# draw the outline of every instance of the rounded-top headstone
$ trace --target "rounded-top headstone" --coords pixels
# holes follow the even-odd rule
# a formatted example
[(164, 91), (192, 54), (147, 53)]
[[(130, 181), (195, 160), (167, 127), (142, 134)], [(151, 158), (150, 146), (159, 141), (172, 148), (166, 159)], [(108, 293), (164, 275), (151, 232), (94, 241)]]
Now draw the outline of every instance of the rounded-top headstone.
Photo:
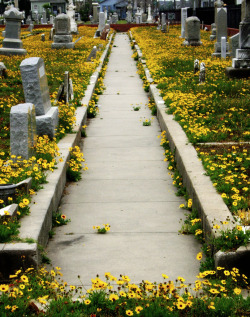
[(198, 17), (194, 16), (190, 17), (189, 16), (186, 20), (185, 27), (185, 37), (187, 41), (199, 41), (200, 39), (200, 21)]
[(66, 35), (70, 34), (70, 19), (68, 15), (63, 13), (58, 15), (57, 15), (55, 19), (55, 34), (58, 35)]

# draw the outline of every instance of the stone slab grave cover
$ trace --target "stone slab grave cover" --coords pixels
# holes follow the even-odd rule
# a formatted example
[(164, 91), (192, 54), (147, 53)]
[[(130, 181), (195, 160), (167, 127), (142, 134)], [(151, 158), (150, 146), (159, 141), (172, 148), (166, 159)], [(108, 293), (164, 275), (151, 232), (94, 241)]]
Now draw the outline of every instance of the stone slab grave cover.
[(183, 45), (189, 46), (189, 45), (193, 46), (197, 46), (202, 45), (202, 42), (200, 40), (200, 20), (195, 16), (193, 16), (186, 19), (185, 30), (185, 40), (183, 43)]
[(58, 15), (55, 19), (55, 30), (54, 41), (52, 44), (52, 49), (60, 49), (64, 48), (66, 49), (70, 49), (74, 48), (74, 44), (72, 41), (72, 37), (70, 29), (70, 20), (69, 16), (63, 13)]
[(42, 58), (38, 57), (31, 57), (31, 58), (24, 59), (20, 65), (21, 74), (25, 98), (26, 103), (31, 103), (35, 105), (36, 118), (37, 134), (40, 135), (47, 135), (52, 139), (55, 135), (55, 131), (57, 127), (58, 123), (58, 107), (51, 107), (51, 104), (47, 79), (44, 62)]
[[(227, 39), (227, 9), (223, 7), (224, 8), (218, 8), (217, 10), (217, 14), (216, 33), (216, 42), (214, 48), (215, 46), (215, 52), (211, 55), (217, 57), (221, 57), (221, 38), (224, 37)], [(227, 41), (226, 44), (226, 56), (229, 56), (229, 45)]]
[(24, 104), (19, 104), (11, 108), (10, 115), (10, 145), (11, 155), (20, 156), (24, 159), (28, 159), (35, 154), (34, 146), (36, 145), (36, 129), (35, 108), (32, 103), (26, 103)]
[(5, 19), (6, 23), (5, 32), (5, 36), (3, 42), (3, 46), (0, 50), (0, 54), (3, 55), (24, 55), (28, 52), (24, 49), (23, 48), (23, 44), (20, 38), (21, 30), (21, 22), (23, 18), (23, 13), (21, 12), (17, 9), (12, 6), (11, 6), (9, 10), (5, 11), (3, 16)]
[(242, 78), (246, 78), (250, 77), (250, 0), (242, 1), (242, 20), (239, 26), (239, 47), (236, 51), (236, 57), (232, 59), (232, 67), (226, 67), (226, 73), (229, 77)]

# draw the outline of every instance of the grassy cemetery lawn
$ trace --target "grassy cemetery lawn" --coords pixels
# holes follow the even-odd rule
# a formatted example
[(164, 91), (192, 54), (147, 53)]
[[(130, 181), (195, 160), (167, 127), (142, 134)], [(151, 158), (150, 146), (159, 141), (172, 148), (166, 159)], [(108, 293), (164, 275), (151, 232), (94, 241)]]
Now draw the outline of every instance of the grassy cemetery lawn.
[[(23, 44), (28, 53), (24, 56), (1, 56), (1, 60), (5, 65), (7, 69), (7, 76), (1, 78), (0, 106), (0, 185), (5, 184), (15, 184), (27, 178), (32, 177), (32, 188), (29, 195), (20, 192), (17, 196), (16, 201), (9, 199), (8, 203), (18, 203), (18, 208), (17, 217), (14, 219), (8, 217), (8, 214), (0, 219), (0, 244), (17, 238), (19, 223), (18, 221), (21, 217), (29, 212), (29, 205), (31, 196), (46, 182), (46, 171), (50, 170), (53, 171), (56, 167), (56, 160), (60, 155), (58, 151), (57, 142), (60, 139), (67, 133), (71, 133), (75, 122), (75, 111), (78, 106), (81, 106), (81, 101), (92, 74), (95, 70), (99, 62), (98, 60), (102, 53), (106, 45), (105, 41), (98, 39), (94, 39), (95, 28), (89, 27), (80, 27), (78, 35), (74, 36), (74, 42), (77, 38), (82, 37), (82, 39), (76, 43), (74, 50), (61, 49), (61, 50), (51, 49), (51, 45), (52, 41), (49, 41), (49, 29), (44, 29), (34, 30), (31, 36), (26, 30), (22, 31), (22, 38)], [(36, 149), (37, 155), (25, 161), (15, 160), (10, 154), (10, 110), (12, 106), (25, 102), (20, 71), (20, 65), (23, 59), (31, 57), (40, 57), (44, 59), (49, 88), (50, 90), (51, 104), (53, 105), (60, 85), (63, 81), (65, 71), (69, 71), (70, 77), (72, 79), (74, 92), (74, 99), (68, 104), (62, 101), (56, 103), (59, 109), (59, 125), (55, 139), (51, 140), (46, 136), (41, 136), (37, 138), (37, 142)], [(72, 158), (69, 164), (69, 169), (72, 177), (76, 175), (79, 179), (82, 158), (77, 148), (72, 149)], [(97, 59), (90, 62), (85, 62), (93, 47), (100, 45), (100, 51), (97, 52)], [(102, 82), (102, 78), (99, 78), (96, 90), (97, 94), (101, 92)], [(94, 100), (87, 111), (96, 111)], [(41, 41), (41, 34), (45, 34), (45, 41)], [(0, 207), (4, 206), (4, 202), (0, 199)]]
[[(250, 100), (250, 88), (248, 79), (228, 80), (225, 75), (225, 67), (231, 66), (231, 59), (227, 58), (223, 60), (211, 56), (214, 50), (214, 43), (209, 40), (209, 32), (201, 31), (202, 46), (182, 46), (184, 39), (180, 38), (181, 31), (179, 26), (172, 26), (169, 33), (164, 34), (153, 27), (132, 28), (132, 33), (141, 50), (154, 82), (160, 90), (166, 105), (167, 113), (172, 114), (182, 127), (191, 143), (195, 144), (199, 156), (203, 163), (208, 175), (210, 175), (214, 185), (233, 214), (247, 211), (250, 203), (249, 196), (249, 156), (250, 122), (249, 118)], [(199, 72), (194, 73), (194, 59), (205, 63), (206, 69), (206, 78), (205, 83), (199, 85)], [(138, 62), (139, 72), (144, 81), (144, 87), (147, 91), (149, 86), (141, 63)], [(224, 146), (214, 144), (210, 147), (199, 143), (218, 142)], [(226, 145), (227, 142), (236, 142), (236, 145)], [(133, 56), (137, 60), (137, 52)]]

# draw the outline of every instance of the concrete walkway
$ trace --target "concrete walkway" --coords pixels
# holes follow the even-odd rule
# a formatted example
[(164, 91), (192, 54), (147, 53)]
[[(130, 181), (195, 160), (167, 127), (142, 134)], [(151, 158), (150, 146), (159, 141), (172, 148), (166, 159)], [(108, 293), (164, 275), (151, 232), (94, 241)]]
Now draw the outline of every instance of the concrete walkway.
[[(200, 246), (195, 240), (193, 236), (184, 236), (178, 233), (181, 227), (180, 220), (185, 218), (183, 210), (179, 209), (179, 205), (183, 203), (183, 199), (175, 195), (175, 190), (167, 169), (167, 163), (163, 161), (163, 149), (160, 145), (160, 139), (156, 137), (161, 133), (157, 120), (154, 119), (151, 126), (143, 126), (142, 122), (146, 119), (151, 119), (150, 111), (145, 105), (148, 101), (148, 96), (144, 91), (133, 60), (128, 35), (117, 33), (104, 82), (106, 89), (99, 100), (100, 112), (97, 118), (91, 120), (87, 129), (87, 137), (84, 141), (83, 151), (89, 170), (83, 173), (82, 180), (66, 187), (60, 211), (72, 220), (68, 225), (57, 228), (55, 237), (50, 241), (47, 249), (48, 255), (52, 262), (52, 266), (60, 266), (65, 280), (70, 284), (80, 285), (77, 275), (81, 275), (81, 282), (87, 287), (91, 284), (91, 279), (98, 274), (102, 279), (106, 271), (118, 277), (121, 274), (128, 275), (133, 283), (139, 283), (143, 280), (162, 282), (161, 274), (165, 273), (173, 280), (180, 276), (186, 277), (186, 282), (194, 282), (196, 276), (199, 272), (199, 263), (196, 259), (196, 255), (200, 250)], [(91, 227), (108, 223), (112, 226), (110, 232), (103, 235), (97, 234)], [(136, 105), (141, 107), (139, 111), (132, 110)]]

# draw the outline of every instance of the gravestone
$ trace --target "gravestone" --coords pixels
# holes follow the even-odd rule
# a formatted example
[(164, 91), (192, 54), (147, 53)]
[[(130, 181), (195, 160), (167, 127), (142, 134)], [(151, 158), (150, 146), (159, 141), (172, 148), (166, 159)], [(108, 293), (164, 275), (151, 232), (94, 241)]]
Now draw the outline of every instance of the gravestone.
[(238, 33), (234, 35), (229, 38), (229, 48), (230, 56), (234, 58), (236, 57), (236, 49), (240, 48), (239, 47), (239, 33)]
[(142, 15), (139, 7), (137, 7), (137, 12), (135, 14), (135, 18), (136, 24), (141, 24), (142, 22), (142, 16), (140, 15)]
[(67, 71), (65, 71), (64, 78), (64, 86), (65, 102), (68, 103), (69, 101), (69, 72)]
[(112, 23), (115, 24), (118, 22), (118, 16), (117, 12), (114, 12), (112, 16)]
[[(225, 8), (218, 8), (217, 11), (217, 15), (216, 34), (216, 42), (214, 48), (215, 46), (215, 52), (211, 55), (217, 57), (221, 57), (221, 38), (224, 37), (227, 39), (227, 9)], [(229, 45), (227, 41), (226, 44), (226, 56), (229, 56)]]
[(17, 9), (12, 6), (9, 10), (5, 11), (3, 16), (5, 19), (6, 23), (5, 32), (5, 36), (3, 42), (3, 46), (0, 50), (0, 54), (3, 55), (24, 55), (28, 52), (24, 49), (23, 48), (23, 44), (20, 38), (21, 30), (21, 22), (23, 18), (23, 14)]
[(187, 17), (187, 9), (189, 8), (181, 8), (181, 38), (185, 38), (185, 24)]
[(47, 24), (47, 17), (46, 12), (44, 9), (43, 12), (42, 16), (43, 20), (42, 24)]
[(58, 15), (55, 19), (55, 30), (54, 41), (52, 44), (52, 49), (62, 49), (60, 48), (70, 49), (74, 48), (74, 44), (72, 41), (72, 36), (70, 33), (70, 18), (65, 14), (63, 13)]
[(108, 36), (109, 30), (110, 32), (110, 28), (109, 24), (106, 24), (102, 32), (100, 37), (102, 40), (106, 40)]
[(55, 28), (51, 28), (50, 31), (49, 36), (49, 40), (53, 41), (54, 39), (55, 32)]
[(226, 56), (226, 37), (221, 37), (221, 58), (224, 58), (225, 60)]
[(167, 27), (166, 23), (162, 25), (162, 27), (161, 31), (164, 33), (168, 32), (167, 31)]
[(128, 23), (132, 23), (133, 13), (131, 1), (132, 0), (128, 0), (127, 11), (126, 15), (126, 19)]
[(54, 24), (54, 16), (52, 15), (50, 15), (50, 24)]
[(68, 17), (69, 15), (70, 21), (70, 30), (71, 34), (78, 34), (78, 30), (77, 25), (75, 21), (75, 7), (76, 9), (75, 5), (74, 5), (72, 0), (69, 0), (69, 2), (67, 12)]
[(5, 64), (2, 62), (0, 62), (0, 77), (7, 77), (7, 70)]
[(95, 45), (92, 49), (92, 50), (89, 55), (87, 59), (87, 62), (91, 62), (92, 59), (96, 59), (96, 56), (97, 48)]
[(161, 23), (159, 18), (158, 17), (157, 24), (157, 30), (161, 30)]
[(226, 69), (226, 73), (229, 77), (242, 78), (246, 78), (250, 77), (250, 0), (246, 0), (245, 2), (242, 2), (242, 6), (244, 6), (243, 10), (242, 8), (243, 15), (243, 19), (240, 23), (239, 28), (239, 47), (236, 51), (236, 57), (232, 59), (232, 67), (227, 67)]
[(142, 13), (141, 16), (141, 21), (142, 23), (146, 23), (147, 21), (147, 14), (146, 13)]
[(105, 27), (105, 16), (104, 12), (100, 12), (99, 15), (99, 23), (98, 28), (95, 34), (95, 37), (100, 37)]
[(27, 103), (23, 104), (19, 104), (15, 106), (11, 107), (10, 116), (10, 143), (11, 155), (20, 156), (24, 159), (28, 159), (35, 154), (34, 146), (36, 145), (36, 125), (35, 108), (32, 103)]
[(98, 4), (97, 2), (93, 2), (92, 4), (93, 8), (93, 23), (98, 23), (99, 19), (98, 12), (98, 7), (97, 9), (98, 5)]
[(161, 30), (164, 34), (166, 31), (166, 26), (163, 25), (166, 25), (166, 14), (162, 13), (161, 14), (161, 21), (162, 29)]
[(225, 3), (221, 0), (218, 0), (214, 2), (214, 22), (211, 26), (212, 33), (210, 37), (211, 42), (212, 41), (216, 39), (217, 27), (217, 22), (218, 24), (217, 17), (217, 11), (218, 13), (217, 9), (220, 8), (222, 8), (224, 4)]
[(31, 57), (31, 58), (24, 59), (20, 65), (21, 74), (23, 86), (25, 99), (26, 103), (32, 103), (35, 107), (36, 119), (37, 135), (47, 135), (51, 138), (55, 137), (55, 133), (58, 123), (58, 107), (51, 107), (51, 105), (46, 73), (43, 59), (38, 57)]
[(41, 34), (41, 41), (43, 41), (44, 43), (45, 39), (45, 34)]
[(199, 68), (199, 60), (197, 59), (195, 59), (194, 64), (194, 73), (198, 72)]
[(107, 20), (108, 14), (106, 6), (104, 9), (105, 21)]
[(186, 20), (185, 29), (185, 40), (183, 43), (183, 45), (187, 46), (191, 45), (192, 46), (197, 46), (202, 45), (202, 42), (200, 40), (200, 21), (197, 17), (193, 16), (192, 17), (188, 17)]
[(205, 64), (203, 61), (200, 65), (199, 81), (200, 85), (201, 84), (205, 82)]

